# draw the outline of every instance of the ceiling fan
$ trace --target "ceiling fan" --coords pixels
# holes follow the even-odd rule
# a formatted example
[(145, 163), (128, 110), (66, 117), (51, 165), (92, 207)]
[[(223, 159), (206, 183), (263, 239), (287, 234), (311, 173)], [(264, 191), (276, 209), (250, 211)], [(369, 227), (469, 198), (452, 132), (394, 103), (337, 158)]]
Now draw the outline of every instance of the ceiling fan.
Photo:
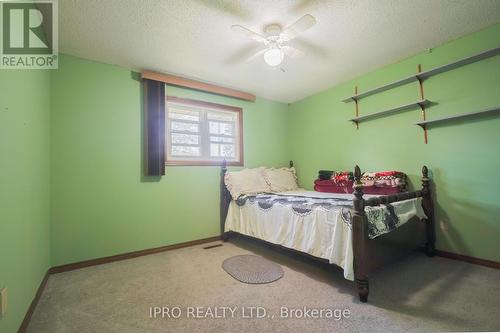
[(265, 62), (270, 66), (276, 68), (284, 61), (285, 57), (293, 58), (303, 55), (303, 52), (292, 46), (288, 45), (288, 43), (302, 33), (316, 24), (316, 20), (311, 14), (306, 14), (300, 18), (293, 24), (283, 29), (281, 25), (275, 23), (267, 25), (263, 28), (264, 34), (260, 34), (253, 31), (240, 25), (235, 25), (231, 26), (231, 29), (236, 32), (240, 33), (253, 40), (263, 44), (264, 48), (260, 50), (248, 58), (247, 62), (255, 59), (262, 55)]

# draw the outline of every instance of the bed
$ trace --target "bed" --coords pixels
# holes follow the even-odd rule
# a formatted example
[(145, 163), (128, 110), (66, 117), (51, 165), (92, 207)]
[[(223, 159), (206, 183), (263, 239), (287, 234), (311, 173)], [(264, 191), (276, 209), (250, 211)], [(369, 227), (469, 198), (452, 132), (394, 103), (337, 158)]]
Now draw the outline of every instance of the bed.
[(324, 193), (312, 191), (290, 191), (274, 193), (261, 193), (242, 195), (235, 199), (231, 197), (224, 180), (227, 170), (225, 161), (221, 170), (221, 237), (226, 242), (232, 234), (239, 234), (306, 254), (314, 258), (343, 268), (345, 279), (353, 280), (361, 302), (367, 302), (369, 291), (369, 275), (376, 269), (416, 249), (423, 247), (428, 256), (433, 256), (435, 239), (433, 208), (427, 167), (422, 167), (422, 190), (383, 196), (364, 195), (360, 169), (357, 165), (354, 170), (354, 189), (353, 194)]

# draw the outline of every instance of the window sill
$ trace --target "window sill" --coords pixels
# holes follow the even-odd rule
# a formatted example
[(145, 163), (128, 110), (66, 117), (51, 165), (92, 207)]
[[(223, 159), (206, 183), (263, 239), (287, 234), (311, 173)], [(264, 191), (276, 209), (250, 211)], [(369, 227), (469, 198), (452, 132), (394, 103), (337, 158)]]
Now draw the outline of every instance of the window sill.
[[(221, 166), (223, 162), (224, 161), (179, 161), (175, 160), (177, 161), (166, 161), (165, 164), (167, 166)], [(244, 165), (243, 161), (227, 161), (227, 165), (230, 166), (236, 166), (243, 167)]]

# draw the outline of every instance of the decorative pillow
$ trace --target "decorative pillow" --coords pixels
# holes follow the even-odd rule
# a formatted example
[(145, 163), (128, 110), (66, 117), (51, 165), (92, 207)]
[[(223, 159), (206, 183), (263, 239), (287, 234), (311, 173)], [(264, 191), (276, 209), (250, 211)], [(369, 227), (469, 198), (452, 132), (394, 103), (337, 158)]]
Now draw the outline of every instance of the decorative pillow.
[(227, 188), (231, 194), (233, 199), (237, 199), (240, 195), (249, 194), (254, 194), (266, 192), (270, 192), (270, 188), (264, 177), (264, 166), (259, 168), (247, 169), (240, 170), (242, 171), (226, 172), (224, 180)]
[(297, 190), (298, 188), (297, 179), (295, 171), (295, 168), (281, 168), (277, 169), (273, 168), (267, 169), (264, 172), (265, 178), (270, 187), (272, 192), (280, 192)]

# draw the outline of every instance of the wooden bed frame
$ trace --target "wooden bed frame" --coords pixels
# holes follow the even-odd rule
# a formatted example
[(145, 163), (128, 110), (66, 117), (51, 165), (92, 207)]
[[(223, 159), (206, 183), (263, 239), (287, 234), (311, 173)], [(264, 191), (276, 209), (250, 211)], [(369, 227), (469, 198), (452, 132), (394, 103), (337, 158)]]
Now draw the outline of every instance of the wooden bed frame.
[[(355, 285), (361, 302), (367, 302), (369, 291), (369, 274), (378, 268), (424, 246), (427, 255), (432, 258), (435, 253), (435, 243), (434, 214), (427, 166), (422, 167), (422, 190), (375, 197), (368, 199), (363, 199), (363, 185), (361, 181), (361, 170), (357, 165), (354, 170), (354, 190), (352, 222), (354, 265)], [(415, 217), (402, 226), (374, 239), (368, 239), (368, 222), (365, 211), (366, 206), (377, 206), (381, 204), (388, 204), (418, 197), (422, 197), (422, 207), (428, 219), (422, 220)], [(227, 171), (227, 165), (224, 160), (221, 170), (220, 191), (220, 217), (221, 237), (223, 241), (227, 241), (230, 234), (236, 231), (225, 232), (224, 228), (229, 206), (232, 199), (224, 181), (224, 177)], [(325, 259), (307, 255), (313, 258), (325, 262), (329, 262)], [(295, 252), (302, 253), (302, 252), (286, 248)], [(291, 168), (294, 162), (290, 161)]]

